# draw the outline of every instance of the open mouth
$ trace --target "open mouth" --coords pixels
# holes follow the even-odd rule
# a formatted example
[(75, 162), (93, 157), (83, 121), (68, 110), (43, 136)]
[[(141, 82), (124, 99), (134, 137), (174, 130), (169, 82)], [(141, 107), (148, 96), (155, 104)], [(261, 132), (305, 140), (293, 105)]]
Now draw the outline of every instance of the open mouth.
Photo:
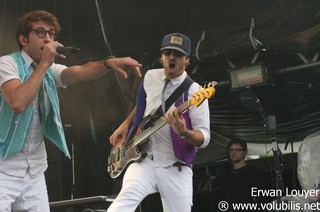
[(176, 65), (175, 63), (171, 62), (169, 64), (169, 68), (172, 69), (174, 69)]

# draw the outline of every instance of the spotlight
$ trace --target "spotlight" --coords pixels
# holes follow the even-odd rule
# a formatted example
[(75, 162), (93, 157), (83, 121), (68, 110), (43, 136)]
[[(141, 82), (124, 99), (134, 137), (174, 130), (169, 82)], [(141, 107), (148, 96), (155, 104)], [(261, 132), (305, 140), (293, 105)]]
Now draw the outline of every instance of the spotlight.
[(266, 64), (261, 63), (260, 64), (256, 64), (239, 68), (232, 69), (228, 71), (229, 79), (231, 88), (231, 91), (237, 90), (254, 86), (265, 85), (267, 82), (267, 69), (265, 65)]

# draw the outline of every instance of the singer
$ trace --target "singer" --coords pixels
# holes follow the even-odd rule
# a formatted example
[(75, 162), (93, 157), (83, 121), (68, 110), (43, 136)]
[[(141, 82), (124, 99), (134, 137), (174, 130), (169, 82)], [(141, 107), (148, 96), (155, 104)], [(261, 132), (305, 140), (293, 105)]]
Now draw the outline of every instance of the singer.
[(55, 58), (66, 58), (59, 50), (63, 45), (55, 40), (61, 29), (56, 17), (48, 11), (30, 11), (20, 18), (17, 27), (16, 38), (20, 51), (0, 57), (0, 166), (0, 211), (19, 211), (50, 212), (44, 173), (48, 166), (44, 140), (45, 136), (64, 153), (66, 157), (70, 157), (67, 147), (60, 116), (58, 99), (56, 87), (65, 87), (83, 81), (91, 80), (101, 76), (111, 70), (119, 73), (125, 78), (129, 77), (123, 68), (127, 66), (132, 67), (137, 77), (141, 76), (140, 70), (141, 64), (129, 57), (120, 58), (108, 57), (107, 59), (69, 67), (55, 63)]

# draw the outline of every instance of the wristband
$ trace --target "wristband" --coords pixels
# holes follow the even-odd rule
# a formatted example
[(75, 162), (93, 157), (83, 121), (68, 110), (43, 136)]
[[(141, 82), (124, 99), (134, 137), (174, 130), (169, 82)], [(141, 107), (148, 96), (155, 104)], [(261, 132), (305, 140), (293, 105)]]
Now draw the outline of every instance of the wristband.
[(104, 65), (107, 70), (112, 69), (112, 68), (107, 65), (107, 61), (112, 58), (115, 58), (115, 56), (107, 56), (104, 60)]
[(187, 129), (184, 133), (180, 134), (180, 138), (182, 139), (186, 139), (189, 135), (188, 131)]

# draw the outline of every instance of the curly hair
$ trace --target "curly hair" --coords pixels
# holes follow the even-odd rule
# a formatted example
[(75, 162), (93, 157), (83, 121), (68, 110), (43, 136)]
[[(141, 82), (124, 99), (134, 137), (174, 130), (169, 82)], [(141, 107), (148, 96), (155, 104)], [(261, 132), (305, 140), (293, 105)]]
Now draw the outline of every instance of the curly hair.
[(61, 29), (60, 25), (56, 17), (52, 14), (46, 11), (40, 10), (36, 10), (27, 13), (20, 17), (20, 18), (18, 22), (16, 33), (16, 39), (18, 46), (20, 50), (23, 48), (19, 40), (19, 35), (23, 35), (27, 38), (29, 34), (32, 29), (32, 23), (40, 21), (42, 21), (53, 26), (56, 32), (58, 33), (62, 30)]

